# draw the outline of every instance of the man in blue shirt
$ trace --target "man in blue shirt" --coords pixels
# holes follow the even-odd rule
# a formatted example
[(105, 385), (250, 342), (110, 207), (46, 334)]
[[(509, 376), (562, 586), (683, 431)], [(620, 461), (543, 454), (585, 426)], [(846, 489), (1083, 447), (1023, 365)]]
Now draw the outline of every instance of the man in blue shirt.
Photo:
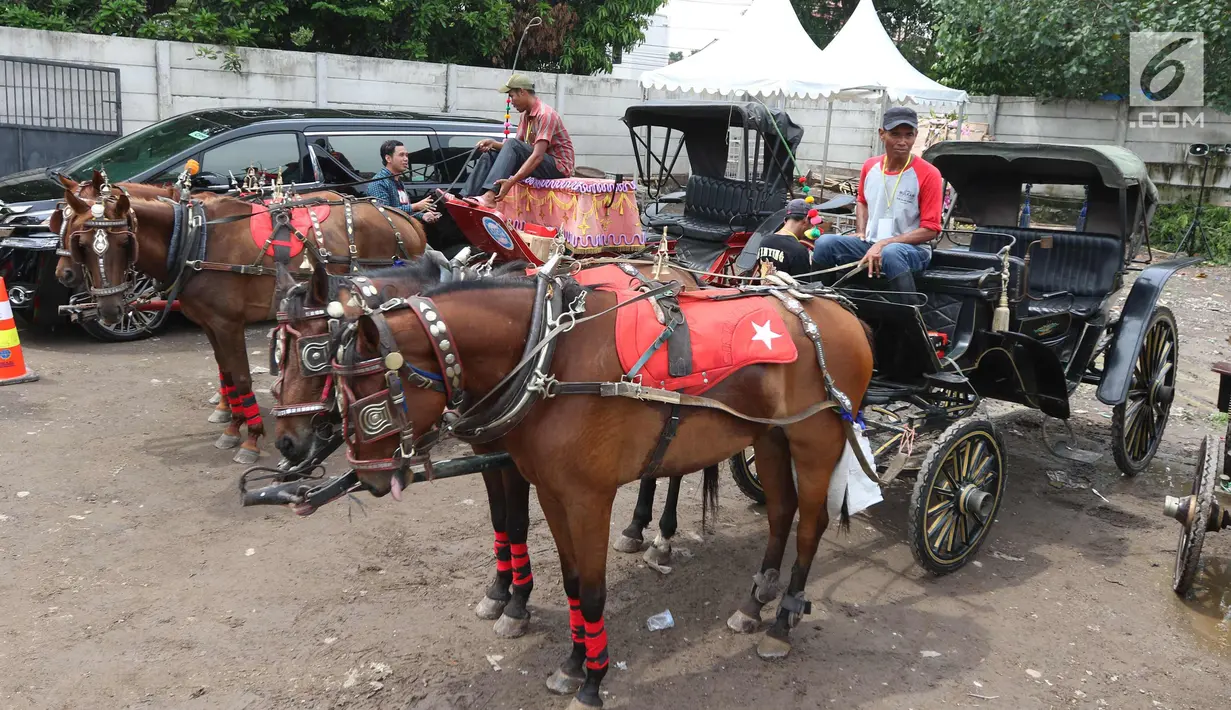
[(433, 205), (430, 197), (411, 204), (404, 186), (398, 177), (407, 171), (409, 164), (409, 155), (402, 142), (395, 140), (387, 140), (380, 146), (380, 155), (385, 167), (375, 174), (373, 181), (366, 186), (366, 194), (380, 203), (410, 213), (413, 218), (429, 223), (436, 222), (441, 215), (432, 209)]

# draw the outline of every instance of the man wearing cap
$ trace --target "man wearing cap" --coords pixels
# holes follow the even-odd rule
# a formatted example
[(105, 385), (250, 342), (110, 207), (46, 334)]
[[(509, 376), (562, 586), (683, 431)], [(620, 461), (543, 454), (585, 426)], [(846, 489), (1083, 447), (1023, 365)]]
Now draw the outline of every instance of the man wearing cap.
[(892, 291), (915, 292), (913, 273), (924, 270), (930, 261), (930, 251), (922, 245), (934, 239), (940, 232), (943, 195), (942, 176), (934, 166), (910, 153), (917, 135), (917, 117), (915, 111), (905, 107), (892, 107), (885, 112), (879, 136), (885, 147), (885, 154), (871, 158), (862, 166), (856, 208), (856, 231), (854, 236), (825, 235), (818, 240), (813, 251), (813, 263), (818, 268), (827, 268), (856, 261), (867, 268), (868, 276), (887, 276)]
[(482, 153), (465, 186), (465, 196), (480, 196), (481, 203), (490, 208), (505, 197), (515, 184), (530, 176), (542, 179), (557, 179), (571, 176), (575, 157), (573, 145), (558, 113), (536, 96), (534, 84), (530, 78), (521, 74), (513, 74), (500, 91), (508, 95), (514, 108), (520, 112), (520, 119), (516, 136), (501, 142), (491, 139), (484, 139), (477, 144)]
[(812, 270), (810, 266), (811, 254), (811, 244), (806, 235), (810, 227), (809, 220), (810, 206), (804, 199), (794, 199), (789, 202), (786, 209), (786, 217), (784, 225), (777, 233), (765, 237), (758, 248), (758, 261), (768, 261), (774, 265), (775, 270), (785, 272), (793, 276), (807, 273)]

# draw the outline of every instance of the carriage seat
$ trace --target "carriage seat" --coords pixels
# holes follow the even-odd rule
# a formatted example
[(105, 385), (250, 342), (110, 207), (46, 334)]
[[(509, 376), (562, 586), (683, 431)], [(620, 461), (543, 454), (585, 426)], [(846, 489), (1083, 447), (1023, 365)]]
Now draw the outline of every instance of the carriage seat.
[(753, 228), (761, 213), (771, 213), (785, 205), (785, 192), (764, 200), (764, 185), (754, 182), (751, 189), (746, 181), (703, 176), (694, 174), (688, 178), (683, 215), (656, 214), (648, 220), (647, 226), (657, 232), (666, 227), (670, 236), (703, 241), (725, 243), (734, 232)]
[[(1028, 295), (1019, 308), (1019, 315), (1032, 318), (1066, 312), (1083, 319), (1094, 316), (1117, 286), (1123, 257), (1123, 246), (1118, 238), (1110, 235), (1027, 228), (988, 226), (986, 231), (1010, 233), (1018, 239), (1011, 253), (1025, 257), (1028, 245), (1046, 236), (1052, 236), (1053, 247), (1046, 250), (1037, 245), (1029, 249), (1031, 260), (1027, 288)], [(978, 229), (972, 237), (971, 251), (992, 251), (1006, 243), (1002, 236), (983, 233)]]
[[(917, 288), (922, 292), (941, 292), (981, 296), (985, 298), (999, 297), (1001, 281), (1001, 263), (998, 255), (958, 250), (933, 250), (927, 269), (916, 275)], [(1016, 300), (1019, 296), (1025, 266), (1023, 260), (1010, 256), (1010, 300)]]

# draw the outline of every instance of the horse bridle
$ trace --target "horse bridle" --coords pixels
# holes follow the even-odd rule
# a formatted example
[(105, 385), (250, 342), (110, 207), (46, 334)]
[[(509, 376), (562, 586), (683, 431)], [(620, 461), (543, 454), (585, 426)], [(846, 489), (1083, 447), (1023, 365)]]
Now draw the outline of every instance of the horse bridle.
[[(139, 250), (136, 234), (138, 227), (137, 217), (130, 210), (123, 219), (105, 218), (106, 201), (116, 199), (114, 194), (102, 195), (103, 190), (112, 191), (113, 186), (103, 184), (98, 201), (90, 203), (90, 218), (81, 225), (86, 228), (68, 233), (68, 215), (74, 213), (67, 205), (62, 214), (61, 237), (61, 250), (57, 250), (58, 255), (67, 256), (77, 265), (81, 266), (88, 293), (96, 298), (126, 293), (135, 288), (138, 274), (136, 267)], [(128, 259), (123, 282), (113, 285), (105, 264), (105, 257), (110, 248), (110, 236), (127, 236)], [(79, 235), (89, 235), (92, 231), (94, 236), (88, 248), (97, 260), (100, 284), (96, 285), (90, 269), (86, 268), (86, 247)], [(78, 198), (84, 186), (80, 186), (77, 192)], [(119, 188), (124, 195), (123, 188)]]

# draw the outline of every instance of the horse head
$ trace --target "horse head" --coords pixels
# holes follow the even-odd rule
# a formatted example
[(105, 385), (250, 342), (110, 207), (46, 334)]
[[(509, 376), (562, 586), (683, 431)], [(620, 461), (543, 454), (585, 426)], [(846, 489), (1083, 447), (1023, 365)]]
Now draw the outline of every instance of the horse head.
[(109, 195), (87, 201), (66, 185), (65, 196), (66, 208), (60, 216), (60, 230), (63, 235), (61, 260), (57, 267), (57, 274), (62, 283), (75, 281), (79, 272), (86, 279), (89, 293), (97, 300), (100, 319), (108, 325), (116, 323), (124, 316), (125, 296), (134, 283), (134, 268), (138, 256), (137, 223), (127, 194)]

